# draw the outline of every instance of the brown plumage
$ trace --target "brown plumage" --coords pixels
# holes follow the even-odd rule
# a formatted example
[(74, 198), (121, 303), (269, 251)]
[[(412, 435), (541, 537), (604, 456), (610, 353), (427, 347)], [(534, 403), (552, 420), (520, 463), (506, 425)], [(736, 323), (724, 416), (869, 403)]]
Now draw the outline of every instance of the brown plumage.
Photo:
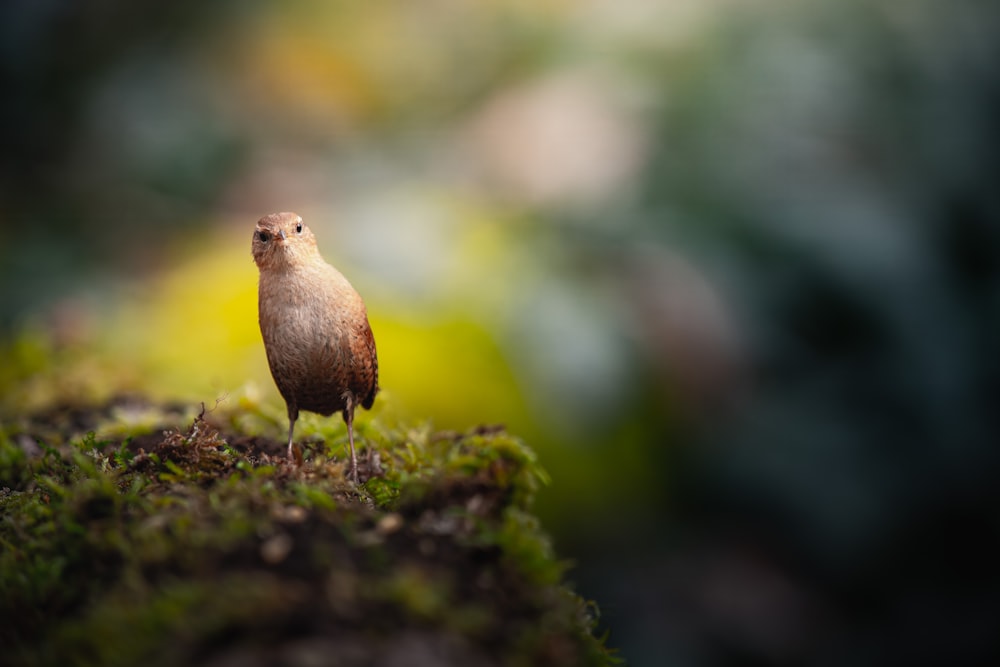
[(294, 212), (269, 214), (259, 220), (253, 235), (252, 254), (259, 271), (259, 322), (272, 377), (287, 405), (289, 421), (288, 454), (293, 459), (293, 437), (295, 424), (301, 409), (328, 416), (340, 410), (348, 428), (351, 458), (349, 476), (357, 482), (357, 460), (354, 447), (353, 420), (355, 407), (371, 408), (377, 391), (378, 364), (374, 339), (363, 300), (342, 274), (322, 259), (312, 232)]

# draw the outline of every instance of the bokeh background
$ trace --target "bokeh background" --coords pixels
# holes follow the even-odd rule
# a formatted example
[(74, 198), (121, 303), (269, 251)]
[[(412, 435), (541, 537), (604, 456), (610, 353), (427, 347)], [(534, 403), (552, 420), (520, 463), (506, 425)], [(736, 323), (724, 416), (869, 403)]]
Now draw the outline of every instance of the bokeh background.
[(313, 226), (325, 257), (348, 275), (367, 300), (384, 371), (377, 418), (428, 419), (442, 429), (502, 422), (536, 448), (553, 479), (538, 507), (580, 592), (599, 603), (610, 641), (632, 665), (956, 664), (984, 659), (997, 648), (1000, 610), (996, 572), (1000, 492), (1000, 4), (986, 0), (759, 0), (597, 0), (170, 2), (8, 0), (0, 5), (0, 334), (4, 359), (0, 377), (6, 415), (64, 397), (134, 390), (192, 402), (249, 393), (278, 405), (256, 328), (256, 271), (249, 254), (252, 225), (265, 212), (294, 209)]

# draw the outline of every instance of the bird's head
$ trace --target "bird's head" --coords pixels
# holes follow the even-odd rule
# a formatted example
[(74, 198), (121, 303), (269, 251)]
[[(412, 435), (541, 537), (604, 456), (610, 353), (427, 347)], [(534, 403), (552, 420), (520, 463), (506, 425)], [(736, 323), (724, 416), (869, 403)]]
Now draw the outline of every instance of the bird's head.
[(252, 241), (252, 253), (255, 263), (261, 270), (294, 265), (311, 260), (318, 255), (317, 243), (314, 235), (299, 215), (289, 212), (282, 212), (265, 215), (257, 222)]

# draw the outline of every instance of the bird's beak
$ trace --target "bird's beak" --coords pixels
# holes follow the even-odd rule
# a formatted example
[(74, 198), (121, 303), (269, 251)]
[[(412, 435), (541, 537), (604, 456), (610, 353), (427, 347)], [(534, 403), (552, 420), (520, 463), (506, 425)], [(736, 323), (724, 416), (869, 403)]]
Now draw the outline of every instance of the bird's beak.
[(279, 230), (279, 234), (283, 242), (284, 241), (286, 240), (286, 235), (284, 231), (285, 230)]

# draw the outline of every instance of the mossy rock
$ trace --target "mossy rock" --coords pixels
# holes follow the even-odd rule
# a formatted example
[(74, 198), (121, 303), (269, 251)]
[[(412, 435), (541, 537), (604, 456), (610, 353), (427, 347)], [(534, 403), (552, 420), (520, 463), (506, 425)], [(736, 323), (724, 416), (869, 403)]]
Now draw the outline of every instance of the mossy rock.
[[(465, 433), (433, 432), (427, 427), (385, 429), (373, 421), (362, 423), (361, 485), (345, 481), (342, 437), (306, 435), (306, 461), (299, 467), (286, 461), (283, 445), (250, 425), (269, 418), (244, 406), (228, 413), (187, 410), (184, 406), (157, 406), (132, 397), (94, 408), (61, 408), (8, 426), (0, 444), (0, 641), (5, 665), (604, 665), (618, 662), (593, 633), (596, 610), (563, 584), (564, 567), (530, 509), (533, 495), (547, 477), (529, 448), (500, 428), (481, 428)], [(122, 420), (122, 413), (158, 415), (166, 428)]]

